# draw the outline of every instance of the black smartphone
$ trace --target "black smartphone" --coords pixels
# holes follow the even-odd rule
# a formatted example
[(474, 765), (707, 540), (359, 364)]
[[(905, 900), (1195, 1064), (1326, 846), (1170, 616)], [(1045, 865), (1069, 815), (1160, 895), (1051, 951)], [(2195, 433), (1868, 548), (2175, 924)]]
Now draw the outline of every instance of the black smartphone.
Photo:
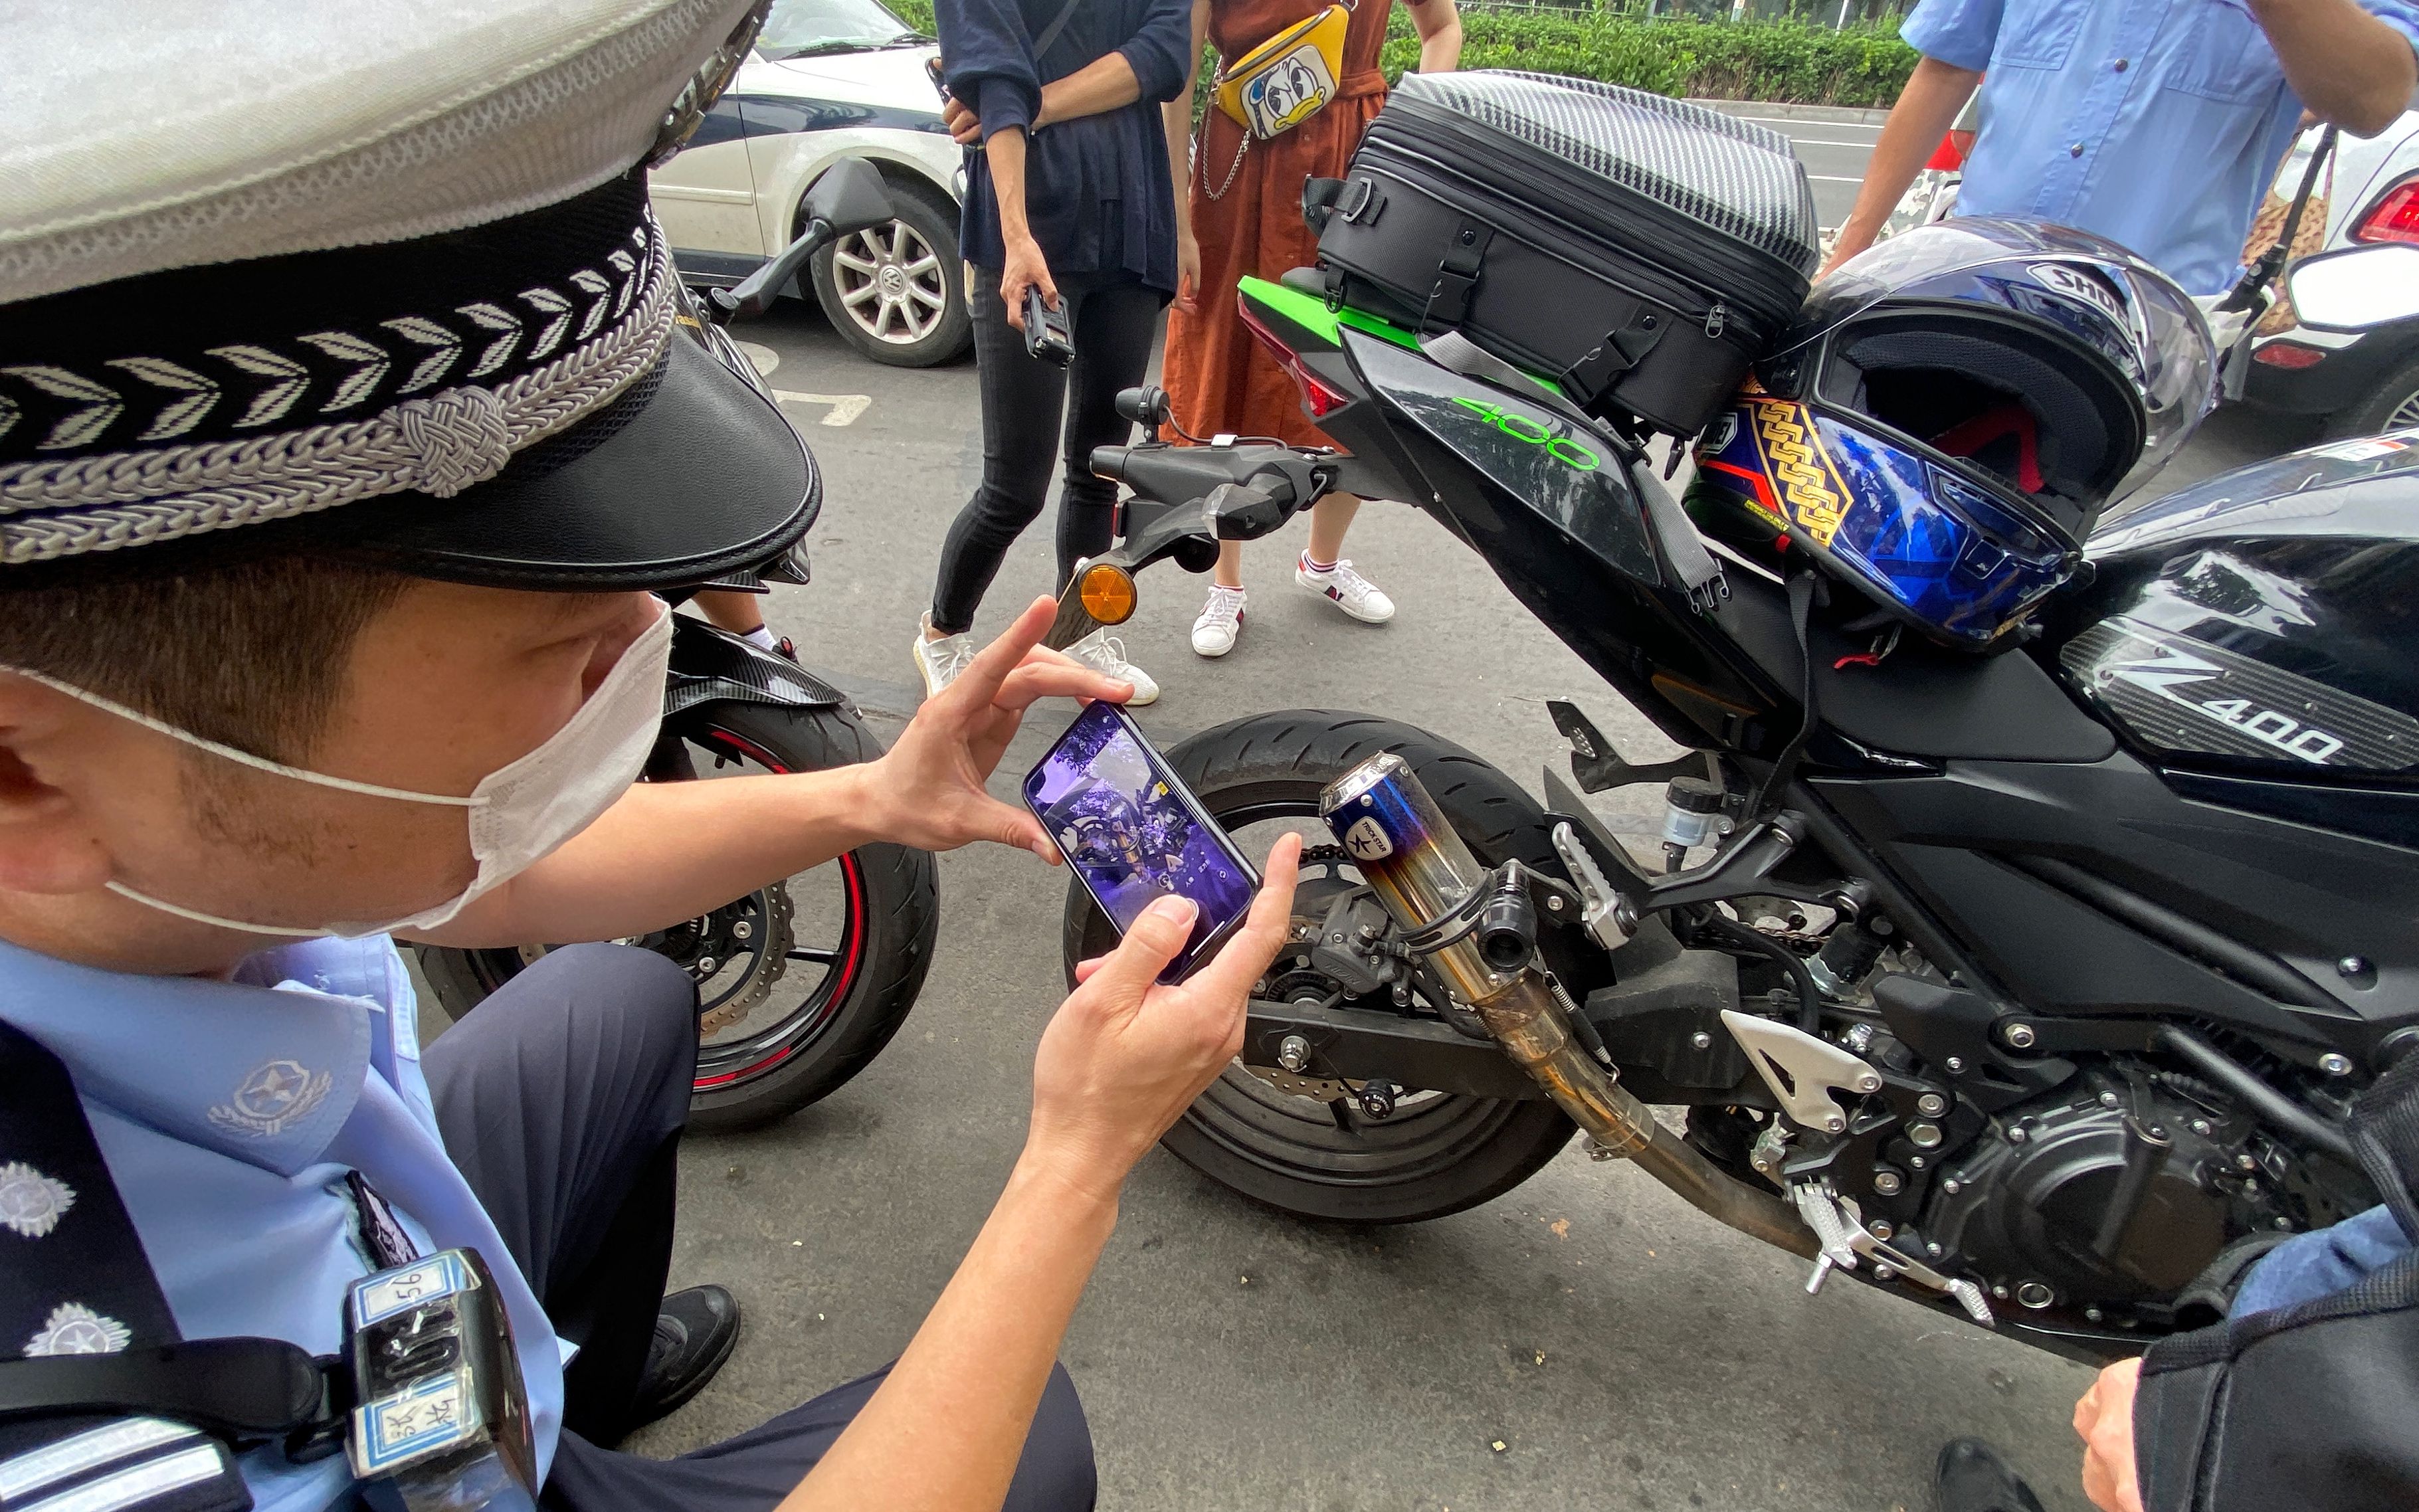
[(1065, 308), (1053, 311), (1046, 306), (1040, 285), (1028, 285), (1025, 300), (1025, 337), (1029, 356), (1064, 367), (1071, 363), (1074, 354), (1071, 343), (1071, 329)]
[(924, 67), (928, 76), (941, 100), (945, 104), (954, 98), (946, 81), (946, 76), (941, 57), (937, 54), (925, 61)]
[(1159, 980), (1178, 982), (1212, 955), (1245, 919), (1259, 883), (1258, 874), (1126, 715), (1115, 704), (1096, 702), (1086, 706), (1024, 780), (1024, 798), (1095, 902), (1123, 934), (1151, 902), (1169, 893), (1190, 898), (1199, 908), (1191, 937)]

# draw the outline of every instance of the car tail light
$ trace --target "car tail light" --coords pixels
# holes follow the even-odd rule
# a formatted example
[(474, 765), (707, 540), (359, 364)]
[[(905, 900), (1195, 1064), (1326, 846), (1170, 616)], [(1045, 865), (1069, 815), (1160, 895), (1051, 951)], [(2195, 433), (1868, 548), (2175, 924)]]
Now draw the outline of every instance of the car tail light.
[(2395, 241), (2419, 243), (2419, 177), (2407, 178), (2389, 189), (2363, 219), (2352, 234), (2354, 240), (2368, 243)]
[(2324, 349), (2282, 340), (2270, 342), (2258, 347), (2253, 355), (2254, 362), (2288, 371), (2301, 370), (2316, 365), (2330, 354)]
[(1322, 418), (1350, 403), (1350, 397), (1334, 390), (1308, 369), (1298, 354), (1269, 328), (1239, 296), (1238, 306), (1243, 324), (1293, 379), (1302, 393), (1306, 409), (1313, 419)]
[(1976, 130), (1960, 129), (1949, 131), (1948, 139), (1961, 161), (1969, 156), (1979, 133)]

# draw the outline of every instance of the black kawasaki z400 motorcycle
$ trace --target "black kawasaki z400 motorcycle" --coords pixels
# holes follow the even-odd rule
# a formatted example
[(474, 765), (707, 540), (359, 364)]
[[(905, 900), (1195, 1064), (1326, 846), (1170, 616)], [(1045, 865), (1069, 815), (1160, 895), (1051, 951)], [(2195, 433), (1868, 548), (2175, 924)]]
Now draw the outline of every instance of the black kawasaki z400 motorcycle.
[[(930, 853), (878, 842), (858, 848), (816, 870), (756, 890), (676, 927), (625, 941), (667, 955), (700, 984), (700, 1053), (691, 1114), (692, 1127), (716, 1131), (752, 1127), (784, 1117), (838, 1089), (885, 1046), (917, 1001), (938, 927), (937, 871)], [(840, 690), (787, 658), (689, 616), (675, 619), (661, 731), (644, 773), (645, 781), (689, 780), (719, 771), (782, 773), (824, 769), (874, 759), (881, 744)], [(753, 366), (721, 330), (730, 319), (761, 313), (805, 262), (835, 238), (891, 220), (891, 204), (872, 165), (853, 160), (829, 170), (809, 191), (802, 206), (803, 235), (735, 289), (712, 289), (701, 301), (685, 292), (680, 330), (763, 390)], [(553, 945), (537, 943), (492, 950), (419, 947), (420, 964), (441, 1006), (458, 1019)], [(761, 593), (768, 580), (805, 584), (809, 566), (803, 541), (780, 562), (699, 587)]]
[[(1304, 1216), (1390, 1224), (1449, 1214), (1514, 1188), (1583, 1130), (1601, 1157), (1630, 1158), (1709, 1215), (1810, 1261), (1810, 1291), (1833, 1272), (2081, 1358), (2108, 1358), (2218, 1315), (2231, 1277), (2265, 1246), (2376, 1201), (2343, 1132), (2349, 1101), (2419, 1035), (2419, 432), (2306, 453), (2228, 475), (2117, 517), (2016, 648), (1975, 656), (1856, 625), (1853, 604), (1794, 609), (1790, 585), (1732, 559), (1726, 598), (1684, 588), (1657, 530), (1677, 509), (1631, 436), (1480, 363), (1295, 287), (1248, 283), (1242, 308), (1346, 453), (1241, 443), (1102, 449), (1094, 468), (1132, 486), (1121, 544), (1070, 586), (1056, 640), (1132, 612), (1134, 569), (1166, 557), (1201, 571), (1217, 538), (1262, 535), (1330, 488), (1416, 501), (1484, 557), (1514, 594), (1690, 756), (1649, 768), (1627, 764), (1573, 702), (1550, 707), (1572, 749), (1570, 780), (1548, 769), (1541, 798), (1453, 743), (1379, 716), (1291, 709), (1234, 721), (1175, 747), (1171, 760), (1225, 825), (1300, 825), (1333, 838), (1308, 852), (1292, 941), (1260, 986), (1239, 1062), (1166, 1136), (1177, 1155), (1238, 1193)], [(1667, 783), (1671, 871), (1651, 872), (1591, 816), (1579, 792)], [(1110, 926), (1076, 888), (1065, 922), (1068, 964), (1111, 945)], [(1131, 418), (1163, 423), (1163, 395), (1134, 390)], [(1685, 1135), (1647, 1108), (1685, 1108)]]

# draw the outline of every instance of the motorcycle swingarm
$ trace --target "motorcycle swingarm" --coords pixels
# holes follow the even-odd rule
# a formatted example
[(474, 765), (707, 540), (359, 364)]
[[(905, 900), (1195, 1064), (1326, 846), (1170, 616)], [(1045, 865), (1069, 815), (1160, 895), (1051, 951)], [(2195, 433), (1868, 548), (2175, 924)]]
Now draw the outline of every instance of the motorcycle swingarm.
[(667, 719), (706, 703), (717, 702), (749, 702), (785, 707), (836, 707), (847, 704), (844, 693), (784, 657), (699, 620), (684, 616), (676, 618), (663, 712)]
[[(1538, 1084), (1492, 1043), (1467, 1038), (1441, 1022), (1369, 1011), (1254, 998), (1249, 1004), (1242, 1059), (1249, 1065), (1287, 1069), (1308, 1078), (1360, 1080), (1385, 1078), (1407, 1088), (1503, 1100), (1542, 1101), (1545, 1095)], [(1300, 1039), (1291, 1057), (1285, 1055), (1287, 1041)]]

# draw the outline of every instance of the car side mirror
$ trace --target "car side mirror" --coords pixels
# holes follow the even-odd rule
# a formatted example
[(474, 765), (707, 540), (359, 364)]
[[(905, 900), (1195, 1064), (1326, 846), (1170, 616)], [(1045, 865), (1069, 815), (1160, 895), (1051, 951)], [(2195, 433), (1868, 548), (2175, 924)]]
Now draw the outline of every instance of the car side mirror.
[(803, 217), (810, 223), (820, 221), (829, 224), (833, 237), (844, 236), (887, 224), (897, 213), (880, 173), (867, 159), (850, 158), (833, 166), (818, 178), (806, 194), (802, 207)]
[(2323, 331), (2354, 332), (2419, 316), (2419, 244), (2389, 242), (2350, 248), (2308, 256), (2294, 264), (2286, 281), (2298, 320), (2304, 326)]

